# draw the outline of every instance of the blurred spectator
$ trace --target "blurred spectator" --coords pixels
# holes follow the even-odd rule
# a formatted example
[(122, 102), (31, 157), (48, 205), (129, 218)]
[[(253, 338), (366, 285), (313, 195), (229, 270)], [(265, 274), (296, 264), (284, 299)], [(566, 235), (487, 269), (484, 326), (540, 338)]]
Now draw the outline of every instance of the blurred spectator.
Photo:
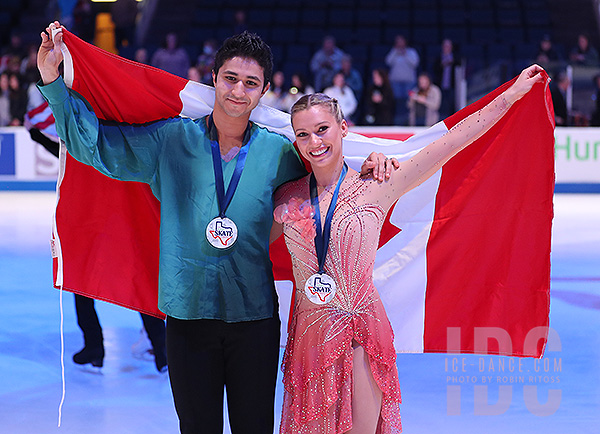
[(551, 81), (551, 93), (553, 105), (554, 106), (555, 122), (556, 126), (570, 126), (571, 122), (567, 107), (566, 98), (567, 91), (570, 85), (570, 80), (566, 72), (561, 71), (557, 76), (555, 81)]
[(37, 80), (36, 82), (32, 82), (28, 84), (27, 89), (27, 103), (26, 112), (30, 111), (44, 103), (45, 100), (36, 85)]
[(3, 69), (1, 70), (11, 73), (20, 73), (21, 65), (23, 57), (20, 57), (16, 55), (12, 55), (10, 56), (6, 56), (5, 59), (5, 64)]
[(188, 80), (189, 80), (200, 83), (201, 77), (198, 68), (194, 66), (191, 66), (188, 70), (187, 76)]
[(379, 68), (372, 71), (372, 81), (367, 88), (365, 95), (365, 123), (368, 125), (393, 125), (395, 100), (392, 88), (389, 80), (387, 71), (383, 68)]
[[(349, 54), (345, 54), (342, 59), (340, 72), (344, 75), (346, 85), (353, 91), (356, 101), (362, 101), (363, 89), (364, 85), (362, 77), (359, 71), (353, 67), (352, 58)], [(351, 119), (355, 124), (360, 119), (362, 115), (361, 111), (362, 107), (358, 105)]]
[(409, 124), (412, 126), (432, 126), (440, 120), (439, 111), (442, 96), (441, 91), (435, 84), (431, 83), (431, 79), (426, 72), (419, 74), (417, 88), (413, 89), (409, 94)]
[(23, 59), (26, 55), (26, 50), (23, 45), (21, 36), (17, 31), (13, 31), (10, 36), (10, 41), (8, 46), (3, 48), (2, 52), (2, 56), (8, 56), (9, 58), (16, 57)]
[(138, 5), (136, 0), (116, 0), (111, 7), (111, 13), (113, 21), (115, 24), (115, 37), (117, 49), (131, 45), (135, 45), (135, 37), (136, 23), (138, 12)]
[(95, 15), (90, 0), (78, 0), (78, 1), (73, 11), (73, 27), (72, 31), (82, 39), (89, 43), (93, 43), (95, 32)]
[(540, 40), (538, 52), (534, 61), (544, 68), (548, 65), (554, 63), (559, 62), (561, 59), (558, 52), (554, 47), (550, 35), (547, 34)]
[(134, 56), (134, 60), (139, 63), (146, 64), (148, 64), (148, 52), (146, 48), (140, 47), (135, 52)]
[(592, 114), (590, 122), (590, 126), (600, 126), (600, 74), (596, 74), (593, 79), (593, 82), (596, 90), (592, 97), (595, 102), (595, 108)]
[(573, 64), (585, 66), (598, 66), (599, 62), (598, 51), (590, 44), (589, 39), (585, 34), (579, 34), (578, 39), (577, 46), (573, 48), (570, 54), (570, 59)]
[(276, 71), (273, 75), (269, 89), (262, 98), (261, 101), (262, 103), (275, 108), (281, 110), (285, 111), (284, 101), (287, 93), (287, 89), (285, 87), (285, 77), (283, 71)]
[(291, 86), (283, 100), (282, 103), (283, 110), (289, 113), (294, 103), (299, 99), (306, 94), (310, 94), (315, 92), (313, 88), (307, 83), (306, 79), (302, 73), (294, 73), (291, 78)]
[(357, 107), (357, 100), (351, 88), (346, 84), (343, 72), (340, 71), (333, 76), (333, 84), (322, 92), (333, 98), (337, 99), (345, 118), (350, 125), (355, 123), (353, 116)]
[(0, 75), (0, 127), (8, 126), (11, 123), (12, 119), (10, 111), (10, 100), (9, 93), (10, 95), (9, 82), (9, 74), (6, 72), (2, 72)]
[(313, 56), (310, 62), (310, 68), (313, 75), (313, 83), (316, 90), (321, 91), (332, 84), (333, 75), (341, 69), (342, 59), (345, 53), (341, 49), (336, 46), (336, 39), (332, 36), (326, 36), (323, 40), (322, 47)]
[(394, 45), (386, 57), (385, 62), (390, 68), (389, 78), (393, 88), (396, 101), (395, 123), (398, 125), (405, 125), (407, 120), (407, 106), (408, 92), (415, 87), (417, 70), (420, 60), (418, 53), (414, 48), (408, 47), (405, 37), (397, 34)]
[(165, 46), (157, 50), (152, 57), (151, 65), (181, 77), (187, 77), (188, 70), (190, 66), (190, 61), (188, 53), (184, 49), (179, 47), (176, 33), (168, 33), (165, 38)]
[(204, 40), (202, 53), (198, 56), (197, 63), (197, 67), (199, 71), (201, 78), (201, 82), (205, 84), (211, 85), (213, 84), (212, 75), (212, 71), (214, 66), (215, 56), (216, 51), (218, 47), (217, 41), (214, 39), (209, 39), (205, 41)]
[(362, 77), (360, 73), (357, 69), (353, 67), (352, 58), (350, 55), (347, 54), (343, 56), (341, 63), (341, 72), (343, 73), (346, 84), (353, 92), (357, 101), (361, 101), (363, 89), (364, 86)]
[(449, 39), (444, 39), (441, 46), (441, 51), (439, 55), (436, 59), (433, 66), (434, 74), (433, 82), (439, 87), (442, 93), (442, 99), (440, 109), (440, 118), (446, 118), (455, 112), (455, 68), (458, 64), (454, 51), (453, 42)]
[(237, 9), (234, 14), (233, 19), (233, 27), (232, 34), (238, 34), (248, 30), (248, 26), (246, 20), (246, 13), (244, 9)]
[(26, 51), (22, 44), (21, 36), (17, 32), (13, 32), (10, 37), (10, 42), (8, 46), (2, 48), (0, 62), (0, 72), (8, 70), (12, 72), (18, 72), (20, 67), (20, 62), (26, 55)]
[(8, 73), (9, 93), (9, 108), (11, 120), (9, 124), (11, 126), (19, 126), (23, 125), (24, 116), (27, 110), (27, 92), (21, 85), (20, 78), (17, 73)]
[(37, 65), (37, 47), (34, 45), (30, 45), (28, 55), (21, 63), (20, 74), (23, 80), (22, 87), (26, 90), (27, 98), (27, 105), (26, 112), (43, 104), (44, 100), (41, 93), (36, 85), (41, 78)]
[(28, 48), (28, 53), (26, 57), (21, 61), (20, 65), (19, 72), (23, 79), (24, 83), (28, 84), (37, 82), (40, 77), (39, 71), (37, 67), (37, 51), (38, 47), (32, 44)]

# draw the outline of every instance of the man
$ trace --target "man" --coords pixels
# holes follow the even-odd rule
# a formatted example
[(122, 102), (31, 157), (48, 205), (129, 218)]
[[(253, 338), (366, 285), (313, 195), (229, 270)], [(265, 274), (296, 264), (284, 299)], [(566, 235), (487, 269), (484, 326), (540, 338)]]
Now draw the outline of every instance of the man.
[[(58, 132), (75, 158), (113, 178), (148, 183), (161, 203), (160, 244), (159, 307), (167, 316), (167, 352), (172, 390), (182, 433), (222, 432), (223, 390), (227, 389), (230, 425), (234, 433), (273, 433), (274, 398), (279, 350), (279, 322), (276, 296), (268, 251), (268, 243), (273, 211), (272, 195), (277, 186), (306, 172), (290, 140), (249, 122), (250, 114), (269, 87), (272, 71), (271, 49), (257, 36), (245, 32), (228, 39), (216, 53), (213, 80), (215, 87), (215, 105), (212, 115), (199, 119), (172, 118), (138, 126), (102, 124), (81, 97), (68, 91), (58, 73), (62, 36), (60, 24), (56, 21), (45, 30), (49, 33), (58, 28), (53, 42), (44, 32), (37, 60), (43, 84), (40, 88), (53, 110)], [(381, 179), (383, 158), (372, 156), (381, 164), (363, 166), (373, 168), (377, 178)]]
[(337, 47), (335, 38), (332, 36), (326, 36), (323, 40), (322, 47), (312, 56), (310, 63), (310, 69), (313, 75), (313, 79), (314, 87), (317, 92), (321, 92), (332, 84), (333, 76), (337, 71), (341, 69), (341, 62), (345, 54), (341, 49)]
[(557, 74), (555, 85), (554, 83), (551, 87), (551, 95), (553, 103), (556, 126), (571, 126), (571, 116), (569, 116), (567, 104), (567, 93), (571, 83), (570, 79), (566, 72), (567, 71), (562, 71)]
[(408, 114), (407, 104), (409, 91), (415, 87), (417, 82), (417, 69), (420, 62), (420, 58), (417, 52), (414, 48), (408, 46), (406, 39), (403, 35), (397, 35), (395, 39), (394, 45), (384, 60), (390, 69), (389, 76), (396, 100), (395, 119), (395, 125), (406, 125)]

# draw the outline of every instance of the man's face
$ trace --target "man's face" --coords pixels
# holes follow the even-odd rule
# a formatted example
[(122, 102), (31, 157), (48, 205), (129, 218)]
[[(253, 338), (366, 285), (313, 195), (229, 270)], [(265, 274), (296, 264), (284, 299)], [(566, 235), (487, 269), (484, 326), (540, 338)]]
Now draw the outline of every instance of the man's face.
[(250, 112), (258, 105), (260, 99), (268, 89), (269, 86), (264, 86), (264, 69), (253, 59), (249, 58), (233, 57), (223, 63), (217, 75), (213, 74), (213, 80), (216, 92), (215, 99), (215, 110), (219, 110), (231, 117), (236, 117), (249, 116)]

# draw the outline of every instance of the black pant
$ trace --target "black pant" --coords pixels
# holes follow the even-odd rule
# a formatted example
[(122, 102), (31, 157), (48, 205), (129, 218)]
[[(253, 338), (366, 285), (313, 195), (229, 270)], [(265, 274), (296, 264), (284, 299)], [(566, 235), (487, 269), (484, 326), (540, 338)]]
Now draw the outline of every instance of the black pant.
[[(103, 335), (101, 326), (96, 312), (94, 299), (77, 294), (75, 294), (75, 307), (78, 324), (84, 335), (84, 343), (85, 347), (98, 348), (103, 348)], [(152, 344), (153, 348), (164, 350), (165, 340), (165, 322), (158, 318), (140, 313), (143, 325)]]
[(274, 402), (279, 354), (280, 322), (277, 315), (270, 319), (236, 323), (227, 323), (217, 320), (179, 320), (171, 317), (167, 317), (167, 355), (169, 362), (169, 373), (174, 400), (182, 434), (219, 434), (223, 432), (223, 392), (226, 387), (230, 426), (233, 434), (272, 434), (274, 422)]

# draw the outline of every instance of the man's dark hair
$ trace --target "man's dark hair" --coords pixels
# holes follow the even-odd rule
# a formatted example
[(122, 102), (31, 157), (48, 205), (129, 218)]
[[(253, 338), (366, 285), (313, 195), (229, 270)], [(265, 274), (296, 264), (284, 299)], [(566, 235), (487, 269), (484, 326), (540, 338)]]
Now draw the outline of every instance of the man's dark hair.
[(216, 53), (213, 71), (217, 75), (219, 70), (226, 61), (235, 57), (249, 58), (254, 60), (263, 68), (264, 74), (264, 86), (271, 82), (273, 67), (273, 57), (270, 47), (256, 34), (245, 31), (244, 32), (226, 39), (223, 44)]

